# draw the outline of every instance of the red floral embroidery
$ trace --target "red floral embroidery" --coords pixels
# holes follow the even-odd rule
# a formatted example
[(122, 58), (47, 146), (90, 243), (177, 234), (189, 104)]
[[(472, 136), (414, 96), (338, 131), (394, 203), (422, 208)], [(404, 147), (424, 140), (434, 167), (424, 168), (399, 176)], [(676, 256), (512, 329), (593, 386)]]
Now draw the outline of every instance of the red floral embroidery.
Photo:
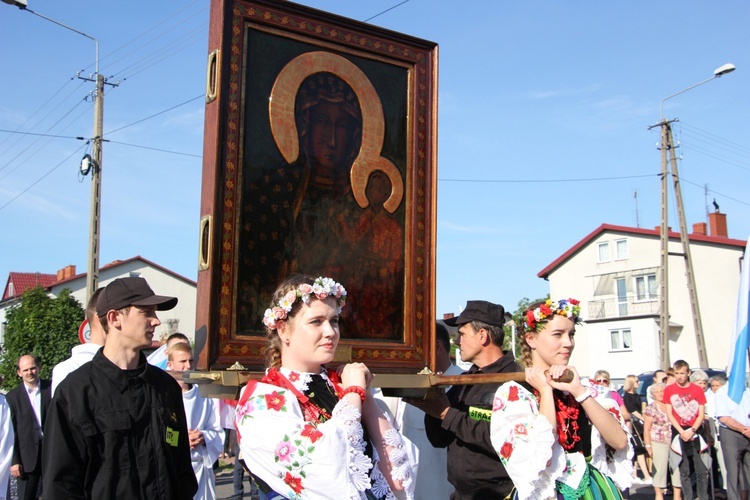
[(506, 441), (502, 446), (500, 452), (501, 457), (505, 459), (508, 459), (511, 455), (513, 451), (513, 445), (509, 442)]
[(304, 488), (302, 485), (302, 478), (293, 476), (291, 473), (287, 472), (284, 478), (285, 483), (290, 486), (290, 487), (295, 493), (300, 494)]
[(509, 389), (508, 401), (515, 401), (519, 400), (518, 386), (512, 386)]
[(288, 377), (288, 381), (289, 380), (293, 382), (298, 381), (300, 377), (299, 373), (295, 372), (291, 372)]
[(310, 425), (306, 425), (301, 432), (301, 436), (309, 438), (312, 443), (315, 443), (319, 438), (323, 436), (322, 432), (321, 432), (314, 427)]
[(525, 436), (526, 434), (527, 436), (527, 431), (526, 427), (522, 424), (521, 425), (520, 423), (515, 426), (514, 431), (516, 434)]
[(281, 410), (285, 403), (285, 397), (281, 394), (275, 391), (270, 394), (265, 395), (266, 403), (269, 409), (277, 411)]

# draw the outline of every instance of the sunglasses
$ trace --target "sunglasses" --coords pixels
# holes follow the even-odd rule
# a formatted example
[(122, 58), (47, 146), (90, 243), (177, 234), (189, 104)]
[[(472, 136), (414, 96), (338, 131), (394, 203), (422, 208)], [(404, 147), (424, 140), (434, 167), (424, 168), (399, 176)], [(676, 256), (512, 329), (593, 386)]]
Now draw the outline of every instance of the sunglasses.
[(609, 382), (609, 380), (605, 379), (596, 379), (596, 382), (600, 383), (604, 383), (608, 384)]

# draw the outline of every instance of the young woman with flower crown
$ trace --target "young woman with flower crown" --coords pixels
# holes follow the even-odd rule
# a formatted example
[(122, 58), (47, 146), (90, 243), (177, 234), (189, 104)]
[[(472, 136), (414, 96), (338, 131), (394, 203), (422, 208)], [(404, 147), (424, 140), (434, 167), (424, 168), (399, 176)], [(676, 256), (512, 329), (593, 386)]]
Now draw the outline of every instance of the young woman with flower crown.
[[(582, 385), (576, 369), (567, 365), (575, 345), (574, 338), (576, 325), (579, 321), (580, 306), (578, 300), (568, 299), (534, 304), (526, 311), (524, 329), (522, 333), (522, 361), (526, 368), (526, 384), (506, 383), (496, 391), (491, 420), (491, 437), (493, 445), (516, 487), (516, 499), (575, 499), (622, 499), (621, 490), (628, 488), (632, 479), (631, 449), (626, 428), (615, 402), (593, 388)], [(562, 382), (564, 374), (573, 377), (569, 382)]]
[(269, 498), (312, 499), (412, 499), (416, 467), (407, 451), (410, 444), (393, 428), (368, 391), (372, 375), (363, 363), (349, 363), (336, 372), (326, 370), (324, 365), (332, 361), (339, 338), (339, 315), (346, 301), (346, 290), (330, 278), (291, 275), (274, 292), (272, 307), (265, 311), (264, 319), (269, 339), (267, 350), (269, 369), (261, 382), (251, 382), (243, 389), (237, 408), (236, 424), (239, 444), (245, 463)]

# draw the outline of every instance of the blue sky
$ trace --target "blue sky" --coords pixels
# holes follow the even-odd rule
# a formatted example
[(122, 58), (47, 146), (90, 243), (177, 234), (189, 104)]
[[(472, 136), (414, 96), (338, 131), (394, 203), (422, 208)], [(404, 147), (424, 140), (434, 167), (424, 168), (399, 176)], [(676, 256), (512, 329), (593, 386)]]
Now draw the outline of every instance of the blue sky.
[[(681, 119), (673, 126), (683, 159), (680, 164), (688, 225), (705, 220), (706, 204), (715, 198), (728, 217), (729, 236), (743, 240), (750, 234), (750, 200), (745, 181), (750, 171), (750, 49), (747, 27), (750, 3), (736, 0), (719, 3), (689, 0), (611, 2), (495, 1), (451, 2), (440, 0), (411, 0), (373, 19), (370, 23), (439, 43), (439, 72), (437, 313), (456, 312), (470, 299), (488, 299), (514, 310), (520, 298), (544, 296), (549, 287), (535, 274), (603, 222), (651, 229), (659, 224), (658, 131), (646, 129), (659, 121), (659, 104), (663, 98), (711, 76), (714, 69), (730, 61), (738, 71), (667, 101), (664, 116)], [(140, 255), (195, 280), (196, 276), (205, 79), (208, 27), (208, 0), (143, 1), (29, 0), (30, 8), (99, 39), (101, 73), (120, 86), (105, 89), (103, 184), (101, 264)], [(90, 177), (81, 180), (76, 172), (87, 145), (69, 137), (92, 136), (93, 104), (85, 98), (94, 86), (75, 77), (94, 72), (94, 42), (14, 7), (0, 3), (0, 43), (3, 47), (0, 112), (0, 278), (4, 284), (10, 271), (51, 273), (71, 263), (86, 270), (90, 190)], [(399, 4), (395, 1), (306, 0), (300, 3), (362, 21)], [(671, 197), (671, 227), (678, 227)]]

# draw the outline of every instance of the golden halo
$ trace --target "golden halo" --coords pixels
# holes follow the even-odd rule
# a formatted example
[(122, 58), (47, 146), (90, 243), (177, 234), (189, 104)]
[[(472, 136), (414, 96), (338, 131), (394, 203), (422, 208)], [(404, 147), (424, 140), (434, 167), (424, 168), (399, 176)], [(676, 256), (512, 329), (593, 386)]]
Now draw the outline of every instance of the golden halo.
[(284, 67), (276, 78), (269, 101), (269, 118), (273, 137), (280, 152), (288, 164), (294, 162), (299, 156), (299, 141), (294, 112), (296, 94), (304, 79), (313, 74), (321, 72), (328, 72), (336, 75), (349, 84), (358, 98), (362, 114), (362, 146), (350, 170), (350, 181), (354, 197), (361, 208), (366, 208), (369, 203), (364, 192), (370, 173), (374, 170), (381, 170), (391, 179), (392, 191), (383, 208), (392, 213), (397, 209), (403, 198), (404, 191), (403, 180), (395, 165), (389, 160), (380, 155), (383, 143), (385, 127), (381, 101), (371, 82), (363, 72), (350, 61), (336, 54), (320, 51), (316, 51), (303, 54), (295, 58)]

